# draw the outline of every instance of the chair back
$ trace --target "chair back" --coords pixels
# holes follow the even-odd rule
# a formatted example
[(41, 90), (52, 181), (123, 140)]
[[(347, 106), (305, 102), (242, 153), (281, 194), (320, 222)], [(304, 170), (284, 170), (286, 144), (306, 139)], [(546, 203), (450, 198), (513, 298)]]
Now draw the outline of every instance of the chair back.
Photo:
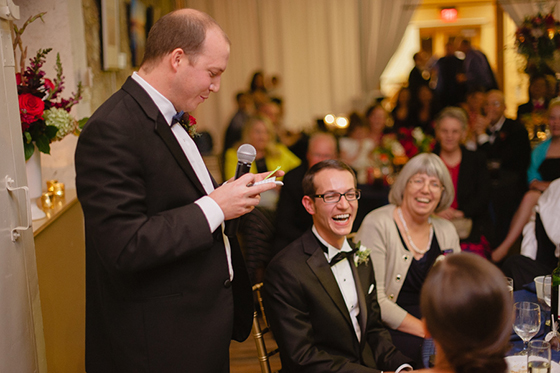
[(278, 347), (272, 351), (268, 352), (265, 344), (264, 335), (270, 331), (265, 312), (261, 293), (262, 283), (258, 283), (252, 288), (259, 305), (264, 325), (261, 327), (257, 310), (254, 312), (253, 319), (252, 334), (255, 341), (259, 361), (262, 373), (272, 373), (269, 362), (269, 358), (278, 352)]

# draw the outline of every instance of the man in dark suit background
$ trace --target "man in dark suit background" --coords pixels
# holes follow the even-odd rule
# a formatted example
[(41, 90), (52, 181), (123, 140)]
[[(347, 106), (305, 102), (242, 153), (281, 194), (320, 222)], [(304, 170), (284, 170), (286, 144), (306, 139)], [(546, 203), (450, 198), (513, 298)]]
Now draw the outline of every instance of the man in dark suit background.
[(266, 270), (264, 298), (268, 319), (279, 347), (283, 370), (290, 373), (299, 372), (367, 372), (411, 370), (410, 360), (395, 349), (388, 332), (382, 324), (373, 269), (368, 250), (364, 247), (356, 248), (345, 238), (351, 231), (358, 206), (359, 193), (355, 174), (349, 166), (338, 160), (325, 160), (311, 167), (304, 177), (303, 184), (304, 194), (303, 203), (307, 212), (313, 216), (313, 228), (276, 255)]
[(273, 256), (285, 247), (299, 237), (313, 225), (311, 216), (305, 210), (301, 202), (304, 195), (302, 185), (302, 181), (307, 170), (318, 162), (328, 159), (334, 159), (338, 157), (337, 144), (337, 140), (331, 133), (323, 132), (316, 132), (311, 135), (307, 152), (306, 161), (296, 168), (286, 173), (283, 179), (284, 185), (281, 189), (276, 212), (275, 236), (273, 244)]
[[(506, 108), (503, 93), (497, 90), (492, 90), (487, 93), (484, 108), (486, 119), (477, 123), (475, 130), (477, 134), (478, 149), (485, 153), (490, 174), (491, 191), (490, 204), (495, 224), (496, 242), (492, 242), (494, 247), (503, 240), (507, 233), (512, 218), (527, 188), (527, 171), (530, 161), (531, 149), (527, 131), (523, 125), (517, 121), (505, 117), (504, 113)], [(501, 259), (493, 257), (494, 260)]]
[(219, 187), (215, 184), (189, 134), (190, 120), (175, 123), (184, 111), (184, 119), (213, 92), (219, 91), (221, 75), (226, 68), (230, 49), (229, 40), (221, 28), (207, 14), (191, 9), (181, 9), (162, 17), (152, 28), (147, 40), (144, 59), (138, 72), (129, 77), (121, 89), (105, 102), (91, 117), (80, 136), (75, 158), (77, 192), (84, 212), (86, 236), (86, 369), (88, 373), (163, 372), (229, 372), (229, 344), (231, 339), (244, 340), (250, 332), (253, 304), (249, 280), (236, 239), (223, 234), (223, 222), (250, 212), (259, 201), (259, 193), (274, 187), (274, 183), (248, 187), (250, 183), (260, 180), (265, 176), (249, 174)]

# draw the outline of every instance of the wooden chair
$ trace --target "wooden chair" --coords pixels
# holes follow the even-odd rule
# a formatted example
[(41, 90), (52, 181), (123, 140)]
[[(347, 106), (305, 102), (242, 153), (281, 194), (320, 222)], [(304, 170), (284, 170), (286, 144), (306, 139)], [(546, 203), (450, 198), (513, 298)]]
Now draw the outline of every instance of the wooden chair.
[(257, 311), (254, 312), (253, 319), (252, 334), (255, 341), (259, 361), (262, 373), (272, 373), (269, 362), (269, 358), (279, 352), (277, 348), (267, 353), (267, 350), (263, 336), (270, 331), (269, 325), (266, 317), (261, 293), (262, 283), (258, 283), (252, 287), (254, 293), (255, 293), (260, 309), (262, 315), (262, 319), (264, 323), (264, 328), (261, 328)]

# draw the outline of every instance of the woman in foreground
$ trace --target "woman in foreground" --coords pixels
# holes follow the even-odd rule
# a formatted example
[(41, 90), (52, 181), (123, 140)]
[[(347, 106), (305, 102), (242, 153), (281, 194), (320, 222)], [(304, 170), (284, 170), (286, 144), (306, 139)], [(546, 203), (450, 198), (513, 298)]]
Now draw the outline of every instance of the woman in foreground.
[(421, 294), (421, 307), (426, 334), (433, 338), (436, 348), (435, 367), (418, 372), (458, 373), (503, 373), (507, 371), (505, 355), (509, 348), (512, 320), (512, 300), (502, 273), (488, 261), (474, 254), (465, 253), (458, 255), (449, 255), (435, 265), (426, 279)]

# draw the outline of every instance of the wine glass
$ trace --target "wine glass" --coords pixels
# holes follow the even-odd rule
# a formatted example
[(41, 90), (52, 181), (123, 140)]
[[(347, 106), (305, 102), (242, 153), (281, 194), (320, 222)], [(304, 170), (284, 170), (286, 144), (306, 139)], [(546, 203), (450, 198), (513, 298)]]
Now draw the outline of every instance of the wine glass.
[(538, 304), (530, 302), (518, 302), (514, 304), (514, 319), (513, 328), (515, 332), (524, 342), (523, 350), (516, 355), (527, 355), (527, 343), (537, 334), (540, 329), (541, 323), (541, 316), (540, 307)]

